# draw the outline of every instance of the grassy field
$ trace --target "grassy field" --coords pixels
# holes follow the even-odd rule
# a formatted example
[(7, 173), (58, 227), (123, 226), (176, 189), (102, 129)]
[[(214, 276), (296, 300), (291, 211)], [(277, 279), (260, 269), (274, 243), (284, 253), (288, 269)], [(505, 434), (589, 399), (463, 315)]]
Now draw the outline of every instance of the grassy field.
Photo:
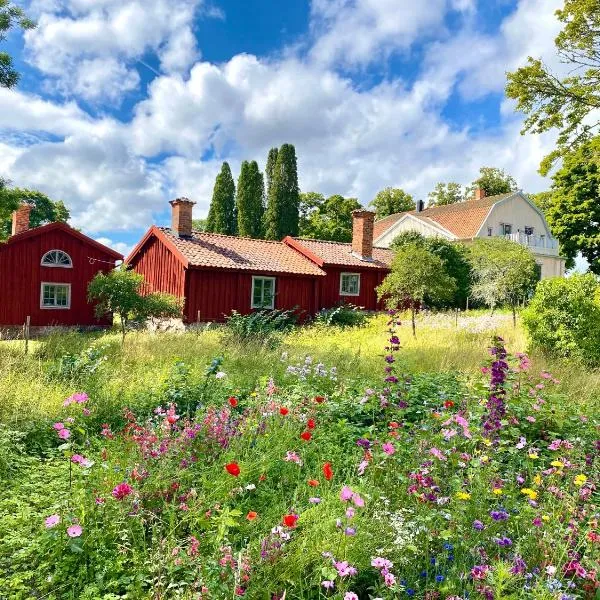
[[(122, 347), (118, 333), (61, 333), (31, 342), (25, 357), (21, 341), (0, 341), (0, 598), (96, 599), (221, 598), (378, 598), (591, 598), (595, 592), (598, 545), (593, 533), (597, 516), (597, 439), (600, 375), (569, 362), (550, 361), (534, 353), (526, 360), (527, 340), (521, 326), (513, 327), (510, 314), (474, 312), (464, 315), (422, 315), (413, 339), (408, 322), (394, 327), (402, 346), (391, 345), (386, 315), (355, 328), (300, 327), (274, 343), (240, 344), (212, 328), (179, 334), (131, 332)], [(498, 430), (482, 431), (481, 422), (490, 418), (489, 348), (493, 334), (501, 335), (512, 358), (502, 386), (506, 411)], [(566, 441), (563, 451), (548, 449), (556, 439)], [(78, 391), (82, 400), (64, 401)]]

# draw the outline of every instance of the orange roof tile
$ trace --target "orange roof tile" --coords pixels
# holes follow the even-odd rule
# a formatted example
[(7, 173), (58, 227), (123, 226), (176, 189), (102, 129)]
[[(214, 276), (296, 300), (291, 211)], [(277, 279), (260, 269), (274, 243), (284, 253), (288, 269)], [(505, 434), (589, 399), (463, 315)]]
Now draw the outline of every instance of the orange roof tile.
[(310, 253), (320, 258), (325, 265), (335, 265), (363, 267), (388, 270), (391, 264), (394, 255), (393, 251), (383, 248), (373, 248), (373, 261), (364, 261), (354, 256), (351, 251), (351, 244), (347, 243), (297, 238), (292, 238), (293, 241), (304, 248)]
[(318, 266), (291, 248), (281, 242), (238, 237), (211, 233), (193, 232), (191, 237), (181, 238), (176, 235), (168, 228), (161, 227), (160, 230), (182, 255), (188, 260), (189, 266), (242, 270), (248, 270), (256, 272), (284, 273), (317, 276), (325, 274)]
[(427, 208), (420, 212), (414, 211), (393, 214), (375, 222), (374, 227), (374, 240), (382, 235), (405, 215), (409, 214), (426, 222), (430, 221), (443, 227), (460, 239), (475, 237), (486, 218), (492, 206), (496, 203), (514, 194), (513, 192), (483, 198), (478, 200), (469, 200), (449, 205)]

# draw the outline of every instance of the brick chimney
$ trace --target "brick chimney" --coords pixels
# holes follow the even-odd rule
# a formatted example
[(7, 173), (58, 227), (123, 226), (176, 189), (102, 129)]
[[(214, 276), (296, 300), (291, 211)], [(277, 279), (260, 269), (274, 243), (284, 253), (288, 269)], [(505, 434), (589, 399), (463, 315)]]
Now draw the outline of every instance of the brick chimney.
[(372, 261), (374, 227), (375, 213), (364, 209), (352, 210), (353, 224), (352, 247), (352, 254), (361, 260), (368, 261)]
[(172, 207), (172, 218), (171, 229), (178, 237), (190, 237), (192, 233), (192, 210), (195, 203), (187, 198), (181, 197), (169, 202)]
[(30, 215), (32, 208), (31, 204), (24, 203), (19, 206), (19, 208), (12, 213), (12, 235), (16, 235), (23, 232), (27, 231), (30, 227)]
[(482, 199), (486, 197), (486, 193), (484, 189), (480, 187), (476, 188), (475, 187), (473, 198), (474, 200), (478, 200)]

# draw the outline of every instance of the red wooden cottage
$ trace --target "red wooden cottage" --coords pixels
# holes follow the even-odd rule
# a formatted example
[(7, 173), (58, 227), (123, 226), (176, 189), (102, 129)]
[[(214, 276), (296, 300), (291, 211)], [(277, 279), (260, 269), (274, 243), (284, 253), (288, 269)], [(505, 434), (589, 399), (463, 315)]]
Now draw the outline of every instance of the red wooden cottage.
[(335, 306), (343, 302), (351, 302), (371, 310), (381, 307), (377, 301), (375, 289), (387, 274), (393, 253), (389, 250), (373, 248), (373, 228), (374, 214), (367, 211), (354, 211), (353, 244), (286, 238), (283, 242), (261, 240), (192, 231), (192, 210), (194, 203), (184, 197), (172, 201), (172, 228), (152, 226), (125, 261), (136, 271), (143, 274), (150, 290), (169, 293), (184, 299), (184, 318), (185, 322), (206, 321), (221, 321), (234, 310), (244, 314), (260, 308), (296, 309), (304, 315), (312, 315), (322, 308)]
[(64, 223), (57, 222), (29, 229), (30, 206), (25, 204), (13, 213), (12, 236), (5, 242), (0, 244), (0, 326), (13, 327), (23, 325), (29, 315), (31, 326), (107, 326), (111, 324), (110, 318), (97, 319), (94, 313), (94, 306), (87, 300), (87, 286), (96, 273), (108, 271), (115, 267), (115, 262), (124, 258), (120, 254), (88, 237)]

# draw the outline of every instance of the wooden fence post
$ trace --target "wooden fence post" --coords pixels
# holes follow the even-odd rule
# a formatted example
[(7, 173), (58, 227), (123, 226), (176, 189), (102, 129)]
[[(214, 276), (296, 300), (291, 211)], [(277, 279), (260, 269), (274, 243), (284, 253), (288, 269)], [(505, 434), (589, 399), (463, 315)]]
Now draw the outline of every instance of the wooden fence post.
[(26, 321), (23, 327), (24, 336), (25, 344), (25, 355), (29, 354), (28, 353), (28, 346), (30, 334), (30, 316), (26, 316)]

